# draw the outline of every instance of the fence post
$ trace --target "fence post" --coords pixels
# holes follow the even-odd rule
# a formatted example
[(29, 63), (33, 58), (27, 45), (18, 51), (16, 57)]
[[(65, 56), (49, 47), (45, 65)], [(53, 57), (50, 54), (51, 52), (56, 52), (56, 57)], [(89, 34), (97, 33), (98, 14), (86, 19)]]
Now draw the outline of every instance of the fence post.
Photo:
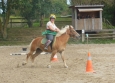
[(85, 40), (85, 30), (82, 29), (82, 42), (86, 41)]
[(113, 40), (115, 40), (115, 36), (114, 33), (115, 35), (115, 30), (113, 30)]

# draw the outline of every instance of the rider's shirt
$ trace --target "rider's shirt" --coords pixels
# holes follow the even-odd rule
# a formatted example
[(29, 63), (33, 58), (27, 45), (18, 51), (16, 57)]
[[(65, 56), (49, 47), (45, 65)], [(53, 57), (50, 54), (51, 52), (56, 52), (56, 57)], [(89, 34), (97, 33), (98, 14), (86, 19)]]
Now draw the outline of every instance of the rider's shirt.
[(55, 30), (57, 27), (55, 24), (50, 21), (46, 24), (46, 28), (49, 29), (48, 25), (49, 26), (50, 26)]
[(52, 31), (50, 30), (48, 26), (50, 26), (55, 30), (57, 28), (55, 24), (50, 21), (46, 24), (46, 28), (47, 30), (42, 33), (42, 35), (51, 34), (52, 35), (56, 35), (57, 33), (58, 32)]

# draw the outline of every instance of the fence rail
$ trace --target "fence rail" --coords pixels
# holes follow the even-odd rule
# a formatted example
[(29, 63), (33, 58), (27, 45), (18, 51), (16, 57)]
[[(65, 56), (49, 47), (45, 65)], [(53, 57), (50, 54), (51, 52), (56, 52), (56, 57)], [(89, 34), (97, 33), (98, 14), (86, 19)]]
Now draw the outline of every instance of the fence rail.
[[(94, 34), (88, 34), (88, 38), (91, 39), (109, 39), (107, 38), (111, 39), (109, 38), (114, 39), (115, 39), (115, 29), (107, 29), (105, 30), (101, 30), (101, 31)], [(87, 33), (82, 33), (82, 42), (86, 41), (84, 40), (87, 39), (86, 34)]]
[[(11, 28), (15, 26), (16, 27), (17, 25), (18, 27), (21, 26), (22, 27), (23, 25), (26, 25), (27, 21), (25, 18), (10, 18), (10, 20), (9, 20), (9, 27), (11, 27)], [(64, 20), (56, 20), (56, 22), (55, 22), (57, 26), (61, 27), (64, 26), (64, 25), (69, 24), (69, 25), (72, 25), (72, 21), (70, 20), (71, 18), (70, 17), (56, 17), (60, 19), (61, 18), (62, 19), (62, 18), (66, 18)], [(45, 19), (43, 23), (44, 23), (43, 26), (46, 26), (46, 22), (48, 22), (48, 20), (46, 21)], [(70, 18), (70, 19), (69, 19)], [(66, 19), (67, 19), (67, 20)], [(69, 19), (69, 20), (68, 19)]]

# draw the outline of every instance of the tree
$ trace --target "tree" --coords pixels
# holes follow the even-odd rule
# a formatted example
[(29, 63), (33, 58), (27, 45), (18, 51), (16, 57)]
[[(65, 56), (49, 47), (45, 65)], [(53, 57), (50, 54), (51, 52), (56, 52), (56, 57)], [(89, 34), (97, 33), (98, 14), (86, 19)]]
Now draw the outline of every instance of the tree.
[(32, 27), (33, 21), (33, 19), (38, 18), (36, 19), (40, 19), (40, 26), (44, 25), (43, 24), (44, 16), (49, 16), (49, 14), (54, 13), (59, 14), (63, 11), (67, 9), (67, 7), (66, 0), (60, 0), (62, 1), (56, 0), (17, 0), (17, 3), (15, 5), (15, 9), (18, 9), (16, 10), (15, 11), (19, 10), (17, 11), (20, 11), (20, 15), (26, 19), (27, 21), (28, 26), (31, 27)]
[(66, 4), (66, 0), (52, 0), (52, 11), (50, 12), (53, 12), (57, 14), (60, 14), (68, 9), (68, 5)]
[[(5, 4), (5, 2), (6, 1), (2, 0), (2, 10), (3, 8), (2, 18), (0, 18), (0, 29), (3, 39), (6, 39), (7, 37), (7, 26), (9, 22), (10, 13), (11, 7), (11, 0), (8, 0)], [(1, 20), (1, 19), (3, 18), (3, 24)]]
[(39, 6), (38, 10), (40, 21), (40, 27), (42, 27), (44, 23), (44, 19), (45, 15), (49, 15), (52, 8), (52, 5), (51, 0), (39, 0)]
[(71, 4), (74, 5), (85, 5), (96, 4), (100, 4), (102, 0), (71, 0)]
[(66, 0), (40, 0), (39, 3), (40, 3), (39, 6), (39, 14), (41, 19), (40, 20), (40, 26), (44, 25), (43, 24), (44, 16), (50, 16), (48, 15), (52, 13), (56, 14), (60, 14), (66, 10), (68, 9), (68, 7), (66, 3)]
[(33, 23), (33, 19), (35, 19), (37, 14), (38, 14), (37, 10), (39, 6), (38, 3), (39, 0), (17, 0), (16, 4), (15, 2), (14, 5), (14, 11), (17, 12), (18, 11), (20, 16), (24, 17), (27, 21), (28, 26), (31, 27), (32, 27)]
[[(33, 20), (39, 19), (44, 13), (45, 12), (46, 12), (50, 9), (48, 5), (50, 5), (50, 1), (49, 3), (50, 0), (17, 0), (17, 2), (13, 4), (15, 5), (14, 8), (15, 13), (14, 11), (15, 15), (18, 10), (19, 14), (17, 15), (21, 15), (20, 16), (25, 18), (27, 21), (28, 27), (32, 27), (33, 25)], [(46, 8), (48, 9), (45, 9)]]

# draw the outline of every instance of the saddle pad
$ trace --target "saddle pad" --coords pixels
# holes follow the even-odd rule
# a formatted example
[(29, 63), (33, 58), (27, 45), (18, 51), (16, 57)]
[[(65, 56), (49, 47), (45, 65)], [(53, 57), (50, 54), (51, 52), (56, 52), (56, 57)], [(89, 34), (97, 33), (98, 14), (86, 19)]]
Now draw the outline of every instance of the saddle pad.
[[(45, 44), (47, 41), (46, 37), (45, 39), (44, 37), (41, 41), (41, 44)], [(56, 40), (56, 36), (53, 41), (53, 45), (54, 44)]]
[(46, 37), (45, 39), (44, 37), (41, 41), (42, 44), (45, 44), (47, 41)]

